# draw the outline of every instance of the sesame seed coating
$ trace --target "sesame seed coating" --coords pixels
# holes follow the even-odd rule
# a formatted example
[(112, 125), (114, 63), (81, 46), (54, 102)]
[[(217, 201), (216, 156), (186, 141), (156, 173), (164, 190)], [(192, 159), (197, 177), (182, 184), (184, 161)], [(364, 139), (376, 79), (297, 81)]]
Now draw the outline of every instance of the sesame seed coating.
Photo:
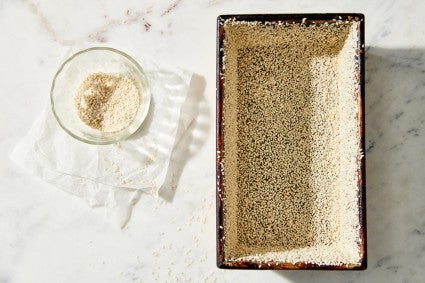
[(360, 154), (358, 117), (359, 111), (358, 95), (359, 89), (355, 74), (359, 64), (354, 58), (357, 46), (357, 22), (338, 22), (309, 25), (302, 23), (275, 23), (241, 22), (229, 20), (224, 25), (225, 32), (223, 74), (224, 83), (223, 106), (223, 132), (224, 150), (220, 153), (223, 157), (224, 248), (226, 260), (254, 260), (267, 262), (280, 261), (295, 263), (336, 264), (356, 263), (360, 260), (357, 173)]

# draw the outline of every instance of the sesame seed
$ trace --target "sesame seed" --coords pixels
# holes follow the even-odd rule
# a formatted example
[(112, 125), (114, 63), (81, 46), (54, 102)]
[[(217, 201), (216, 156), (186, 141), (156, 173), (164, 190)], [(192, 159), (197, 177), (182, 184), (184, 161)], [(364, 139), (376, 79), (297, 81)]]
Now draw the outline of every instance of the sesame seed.
[[(116, 132), (121, 130), (128, 126), (134, 118), (139, 108), (140, 101), (139, 92), (133, 81), (128, 76), (100, 73), (93, 73), (86, 77), (80, 86), (74, 98), (74, 103), (79, 117), (84, 123), (93, 128), (106, 132)], [(120, 144), (115, 147), (120, 147)]]

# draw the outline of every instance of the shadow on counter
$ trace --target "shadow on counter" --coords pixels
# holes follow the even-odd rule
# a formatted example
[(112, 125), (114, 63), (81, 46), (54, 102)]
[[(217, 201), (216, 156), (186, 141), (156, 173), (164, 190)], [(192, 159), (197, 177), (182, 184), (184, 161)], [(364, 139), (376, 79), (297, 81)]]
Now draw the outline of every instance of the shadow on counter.
[(366, 187), (367, 209), (368, 265), (367, 271), (273, 271), (291, 282), (395, 282), (422, 282), (425, 263), (425, 181), (424, 177), (425, 159), (424, 139), (425, 141), (425, 50), (417, 50), (402, 49), (396, 50), (370, 47), (366, 51), (366, 91), (365, 95), (366, 143)]
[[(211, 115), (204, 93), (206, 84), (205, 78), (197, 74), (193, 74), (190, 84), (188, 94), (181, 111), (182, 117), (178, 127), (178, 132), (177, 136), (181, 136), (174, 146), (166, 178), (159, 192), (160, 197), (169, 202), (173, 200), (181, 174), (185, 166), (192, 156), (194, 156), (201, 148), (208, 137)], [(187, 128), (184, 116), (186, 115), (193, 117), (193, 120)]]

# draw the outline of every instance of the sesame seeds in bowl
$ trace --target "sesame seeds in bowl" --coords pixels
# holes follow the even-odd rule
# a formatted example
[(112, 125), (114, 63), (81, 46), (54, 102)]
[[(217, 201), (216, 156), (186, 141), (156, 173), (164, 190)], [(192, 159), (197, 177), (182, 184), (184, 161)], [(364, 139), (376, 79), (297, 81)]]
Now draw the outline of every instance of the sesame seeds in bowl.
[(63, 63), (56, 74), (52, 84), (51, 93), (51, 103), (53, 112), (61, 128), (73, 137), (84, 142), (94, 144), (110, 144), (124, 139), (130, 136), (140, 127), (148, 112), (150, 101), (150, 92), (147, 78), (141, 66), (128, 55), (116, 49), (105, 47), (94, 47), (76, 53)]

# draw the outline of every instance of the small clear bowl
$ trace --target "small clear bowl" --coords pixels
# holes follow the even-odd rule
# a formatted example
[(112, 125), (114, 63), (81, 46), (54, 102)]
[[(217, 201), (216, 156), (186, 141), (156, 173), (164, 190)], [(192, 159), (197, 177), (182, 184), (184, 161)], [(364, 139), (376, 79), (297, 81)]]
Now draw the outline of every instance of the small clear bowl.
[[(77, 52), (73, 55), (62, 64), (54, 77), (51, 88), (51, 105), (54, 115), (62, 129), (73, 137), (81, 141), (92, 144), (111, 144), (127, 138), (135, 132), (140, 127), (148, 112), (150, 103), (150, 93), (147, 78), (142, 68), (135, 60), (125, 53), (115, 49), (107, 47), (94, 47)], [(116, 132), (104, 132), (90, 127), (80, 120), (74, 105), (74, 97), (78, 88), (85, 78), (92, 73), (107, 73), (124, 75), (131, 79), (139, 90), (140, 100), (139, 109), (133, 120), (127, 127), (120, 131)]]

